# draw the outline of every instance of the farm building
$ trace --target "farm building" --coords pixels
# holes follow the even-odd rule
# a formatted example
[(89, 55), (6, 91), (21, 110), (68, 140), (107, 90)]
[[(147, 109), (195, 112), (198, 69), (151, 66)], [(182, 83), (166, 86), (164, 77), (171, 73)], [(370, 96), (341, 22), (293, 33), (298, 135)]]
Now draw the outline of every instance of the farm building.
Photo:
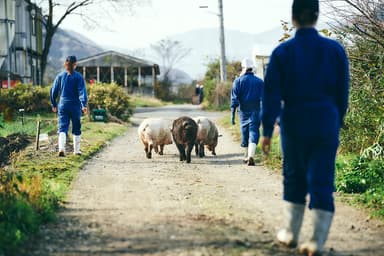
[(256, 44), (254, 46), (252, 55), (255, 66), (255, 73), (259, 78), (264, 79), (264, 78), (271, 54), (276, 45), (274, 44)]
[(125, 87), (129, 93), (134, 93), (153, 94), (153, 90), (157, 80), (157, 77), (160, 73), (158, 65), (152, 62), (114, 51), (108, 51), (78, 60), (76, 69), (81, 73), (87, 82), (115, 83)]
[(41, 74), (40, 70), (42, 49), (43, 45), (43, 21), (42, 10), (35, 4), (28, 0), (0, 0), (0, 81), (3, 87), (6, 88), (18, 81), (25, 83), (41, 84)]

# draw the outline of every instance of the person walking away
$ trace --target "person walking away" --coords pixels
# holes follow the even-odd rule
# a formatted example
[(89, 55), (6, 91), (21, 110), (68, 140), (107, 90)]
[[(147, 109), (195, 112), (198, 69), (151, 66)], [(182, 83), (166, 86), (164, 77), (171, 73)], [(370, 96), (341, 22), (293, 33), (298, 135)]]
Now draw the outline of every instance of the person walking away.
[(260, 134), (259, 135), (260, 117), (260, 110), (264, 84), (262, 80), (254, 75), (253, 70), (253, 62), (249, 59), (243, 59), (241, 63), (242, 68), (242, 72), (240, 76), (234, 80), (231, 92), (231, 122), (233, 126), (235, 123), (235, 113), (237, 108), (239, 108), (238, 115), (239, 115), (241, 136), (241, 147), (244, 148), (245, 154), (244, 162), (251, 166), (255, 166), (254, 157)]
[(203, 102), (204, 98), (204, 86), (201, 84), (199, 87), (199, 103), (201, 104)]
[(286, 214), (285, 225), (277, 234), (277, 239), (282, 243), (288, 246), (296, 246), (297, 244), (304, 214), (307, 194), (309, 194), (309, 206), (313, 222), (313, 231), (311, 239), (299, 247), (300, 252), (309, 255), (316, 255), (320, 254), (327, 239), (335, 210), (333, 194), (334, 190), (335, 161), (339, 140), (339, 133), (348, 104), (349, 84), (349, 65), (345, 51), (339, 43), (333, 40), (320, 36), (314, 27), (317, 21), (319, 13), (319, 0), (294, 0), (292, 7), (292, 22), (297, 29), (294, 37), (275, 48), (271, 56), (266, 75), (262, 117), (263, 133), (262, 149), (267, 155), (270, 151), (271, 139), (275, 121), (281, 111), (280, 123), (281, 129), (281, 140), (283, 155), (283, 196), (286, 206), (285, 210)]
[[(52, 107), (52, 111), (58, 113), (58, 132), (59, 136), (58, 140), (59, 154), (60, 158), (65, 156), (65, 151), (66, 135), (67, 137), (70, 122), (72, 122), (73, 146), (73, 153), (77, 155), (81, 155), (80, 147), (81, 133), (81, 112), (87, 113), (87, 93), (84, 79), (80, 73), (75, 70), (77, 61), (75, 56), (68, 56), (64, 62), (65, 71), (56, 76), (50, 91), (50, 99)], [(59, 104), (55, 101), (60, 94)]]

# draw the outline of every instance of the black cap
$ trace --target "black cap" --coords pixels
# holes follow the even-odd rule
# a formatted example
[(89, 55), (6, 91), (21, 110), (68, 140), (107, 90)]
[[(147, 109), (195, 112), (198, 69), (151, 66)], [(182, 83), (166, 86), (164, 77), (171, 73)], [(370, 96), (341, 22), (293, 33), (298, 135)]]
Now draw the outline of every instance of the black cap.
[(68, 56), (66, 59), (66, 61), (72, 63), (76, 63), (77, 61), (76, 56)]
[(319, 0), (294, 0), (292, 6), (292, 14), (295, 19), (301, 23), (304, 22), (304, 23), (314, 21), (316, 21), (318, 17), (319, 13)]

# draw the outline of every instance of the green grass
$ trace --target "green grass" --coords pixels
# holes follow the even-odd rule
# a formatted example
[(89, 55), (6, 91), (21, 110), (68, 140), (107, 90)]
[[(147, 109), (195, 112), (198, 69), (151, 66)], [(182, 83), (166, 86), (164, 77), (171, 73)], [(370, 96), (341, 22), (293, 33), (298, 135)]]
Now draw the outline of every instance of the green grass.
[(14, 121), (10, 122), (3, 122), (3, 128), (0, 129), (0, 137), (5, 137), (11, 134), (15, 133), (19, 133), (26, 134), (32, 136), (36, 136), (37, 125), (37, 121), (41, 119), (40, 129), (41, 133), (51, 133), (56, 131), (57, 120), (56, 115), (52, 113), (53, 114), (46, 114), (38, 115), (40, 114), (31, 115), (33, 114), (25, 115), (23, 119), (21, 116), (16, 117)]
[(136, 107), (159, 107), (168, 104), (156, 98), (152, 97), (136, 95), (130, 95), (130, 102), (131, 106)]
[[(102, 148), (107, 141), (123, 133), (127, 130), (126, 126), (114, 123), (96, 123), (83, 120), (82, 149), (83, 154), (80, 156), (73, 155), (69, 153), (65, 158), (58, 158), (57, 152), (41, 151), (35, 151), (32, 145), (12, 156), (11, 164), (7, 170), (0, 168), (0, 255), (17, 254), (17, 250), (38, 228), (42, 224), (55, 218), (55, 212), (63, 200), (74, 178), (87, 159), (88, 159)], [(53, 140), (58, 140), (55, 134)]]
[[(263, 154), (261, 150), (262, 130), (260, 130), (260, 138), (259, 143), (256, 149), (255, 160), (262, 163), (272, 169), (281, 171), (282, 163), (280, 141), (280, 137), (278, 134), (274, 136), (272, 140), (271, 151), (270, 155), (268, 157)], [(235, 141), (239, 142), (240, 145), (241, 137), (238, 115), (235, 116), (235, 125), (232, 125), (230, 121), (230, 114), (219, 120), (220, 124), (227, 128), (230, 132)], [(241, 150), (239, 144), (239, 151)]]
[[(384, 221), (384, 162), (381, 160), (372, 160), (363, 158), (355, 154), (340, 154), (339, 152), (336, 162), (336, 174), (335, 181), (338, 194), (340, 199), (345, 202), (352, 205), (368, 209), (371, 216), (374, 216)], [(266, 166), (281, 173), (282, 167), (282, 154), (280, 144), (280, 136), (276, 133), (272, 139), (272, 143), (270, 155), (266, 158), (262, 157), (262, 163)], [(238, 118), (236, 115), (236, 125), (230, 125), (230, 113), (227, 116), (220, 120), (220, 124), (227, 128), (233, 136), (234, 140), (240, 142), (240, 131)], [(261, 153), (259, 146), (258, 145), (256, 156)], [(260, 146), (261, 139), (259, 143)]]
[(336, 164), (336, 188), (346, 202), (353, 205), (362, 206), (370, 211), (371, 215), (375, 216), (384, 221), (384, 162), (381, 160), (368, 159), (356, 154), (350, 154), (348, 155), (339, 155)]

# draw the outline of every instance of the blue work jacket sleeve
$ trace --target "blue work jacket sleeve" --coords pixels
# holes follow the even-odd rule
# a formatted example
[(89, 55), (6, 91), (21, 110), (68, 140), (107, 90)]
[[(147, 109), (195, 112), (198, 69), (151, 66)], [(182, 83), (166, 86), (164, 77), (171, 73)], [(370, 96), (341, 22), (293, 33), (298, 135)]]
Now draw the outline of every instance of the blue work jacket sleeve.
[(338, 84), (339, 84), (337, 95), (336, 98), (336, 103), (338, 108), (340, 119), (340, 126), (344, 125), (343, 124), (344, 117), (346, 113), (348, 105), (349, 93), (349, 82), (350, 77), (349, 72), (349, 63), (345, 51), (341, 46), (340, 54), (340, 58), (341, 62), (339, 66), (339, 72), (338, 70), (339, 78)]
[(60, 75), (56, 77), (51, 88), (50, 93), (50, 98), (51, 106), (56, 108), (57, 107), (57, 103), (56, 100), (59, 94), (60, 89), (61, 85), (61, 77)]
[(87, 100), (88, 102), (86, 87), (85, 80), (80, 75), (79, 80), (80, 80), (78, 84), (78, 89), (79, 99), (81, 103), (82, 107), (86, 107), (87, 105)]
[(236, 109), (239, 105), (239, 100), (238, 96), (239, 88), (238, 88), (240, 83), (238, 78), (236, 79), (235, 79), (232, 86), (231, 95), (231, 109)]
[(279, 66), (278, 57), (275, 50), (272, 54), (270, 61), (268, 65), (266, 74), (264, 82), (264, 91), (262, 99), (262, 118), (263, 132), (263, 136), (271, 138), (276, 120), (281, 111), (281, 107), (282, 95), (281, 96), (282, 75), (281, 70)]

